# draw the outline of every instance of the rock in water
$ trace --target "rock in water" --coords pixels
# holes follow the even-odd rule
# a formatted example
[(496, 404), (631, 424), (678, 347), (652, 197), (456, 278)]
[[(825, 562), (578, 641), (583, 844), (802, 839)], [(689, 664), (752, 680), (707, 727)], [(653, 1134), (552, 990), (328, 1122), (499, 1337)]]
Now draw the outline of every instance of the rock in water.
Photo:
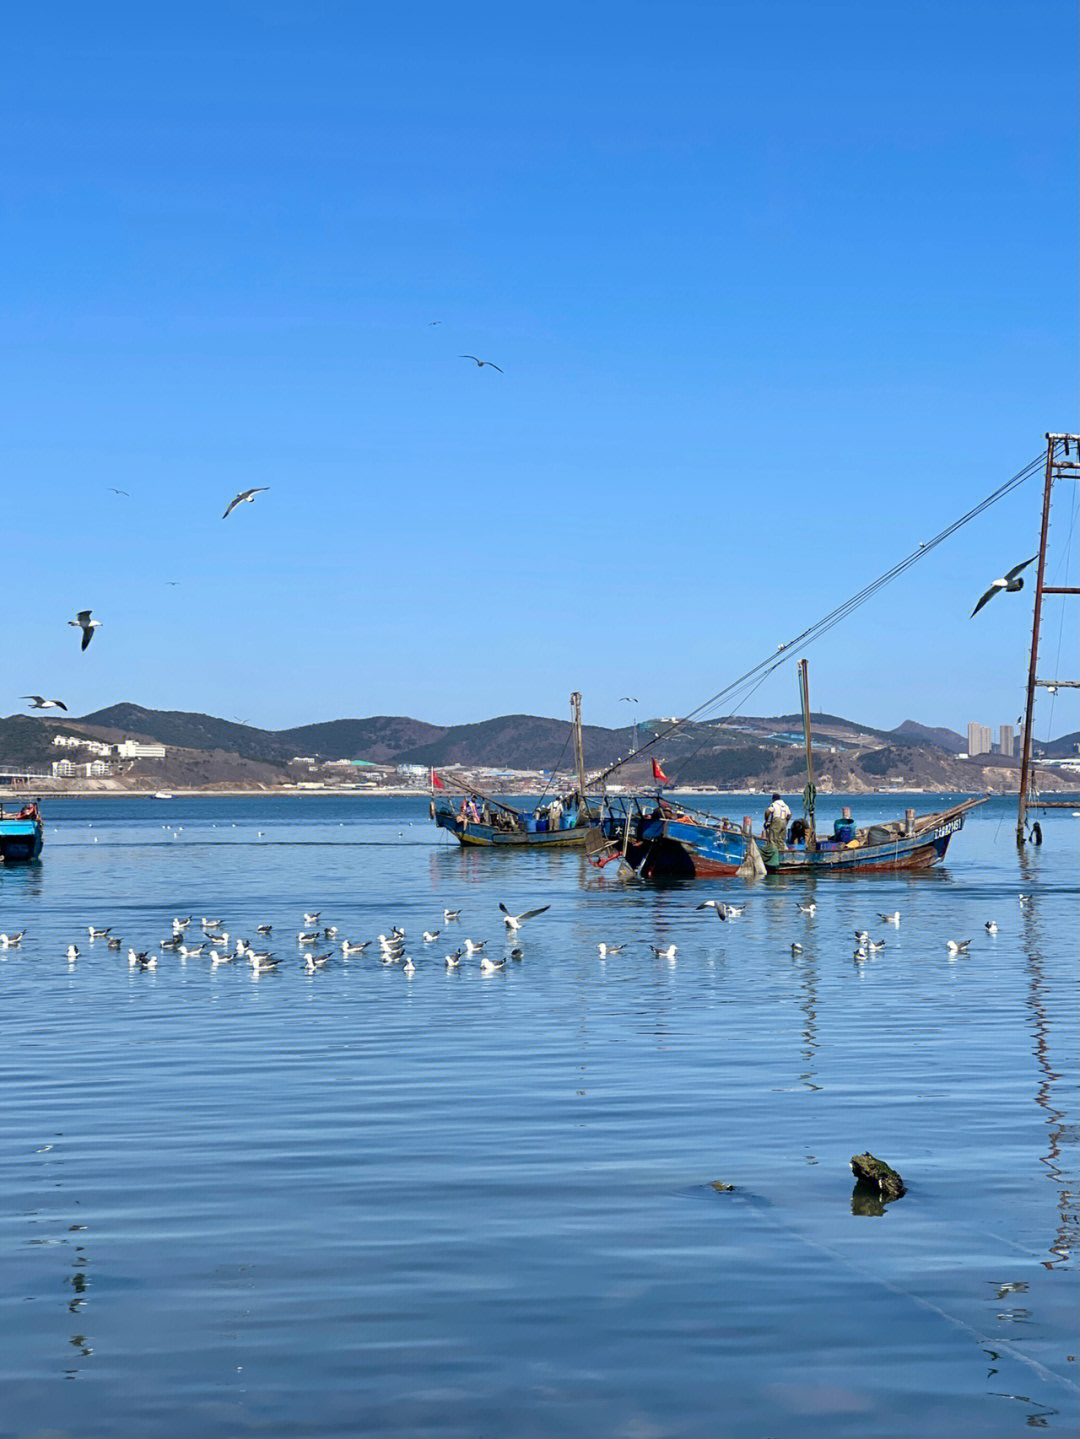
[(904, 1195), (906, 1187), (900, 1175), (884, 1162), (867, 1152), (862, 1154), (853, 1156), (850, 1162), (851, 1170), (859, 1182), (875, 1187), (886, 1200), (896, 1199)]

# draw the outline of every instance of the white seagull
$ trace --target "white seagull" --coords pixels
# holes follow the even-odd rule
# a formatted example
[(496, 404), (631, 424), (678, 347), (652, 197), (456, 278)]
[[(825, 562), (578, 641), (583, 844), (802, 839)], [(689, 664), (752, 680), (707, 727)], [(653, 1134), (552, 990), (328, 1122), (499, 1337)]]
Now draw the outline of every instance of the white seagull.
[(889, 914), (879, 912), (878, 917), (884, 922), (899, 927), (901, 918), (899, 910)]
[(422, 936), (424, 943), (432, 943), (438, 939), (440, 931), (434, 931), (424, 930)]
[(341, 948), (343, 955), (347, 956), (351, 954), (363, 952), (370, 945), (370, 941), (364, 941), (357, 944), (351, 943), (347, 940), (341, 942)]
[(453, 953), (445, 955), (445, 964), (448, 969), (454, 969), (460, 966), (462, 955), (462, 951), (458, 950)]
[(803, 953), (803, 946), (797, 942), (793, 942), (791, 946), (791, 951), (792, 955), (797, 955)]
[(76, 945), (73, 944), (68, 946), (67, 955), (68, 960), (74, 962), (79, 956), (79, 951)]
[(316, 912), (309, 913), (305, 912), (304, 917), (305, 923), (312, 925), (316, 924), (320, 917), (321, 912), (316, 911)]
[(811, 917), (816, 913), (817, 906), (815, 901), (811, 901), (805, 905), (797, 901), (797, 907), (800, 912)]
[(1027, 560), (1015, 566), (1002, 577), (995, 580), (990, 587), (981, 597), (972, 612), (971, 618), (998, 592), (1017, 592), (1023, 588), (1024, 581), (1020, 576), (1022, 571), (1038, 557), (1033, 555)]
[(31, 708), (37, 709), (58, 708), (66, 712), (68, 707), (58, 699), (50, 699), (37, 695), (28, 695), (22, 697), (32, 702)]
[(504, 904), (500, 902), (498, 907), (504, 916), (504, 923), (508, 931), (517, 932), (525, 921), (550, 909), (550, 904), (527, 911), (515, 916), (510, 913)]
[(951, 940), (947, 941), (947, 947), (951, 955), (966, 953), (972, 941), (969, 939), (959, 942)]
[(448, 923), (456, 921), (460, 919), (461, 910), (456, 910), (444, 909), (444, 922)]
[(91, 618), (92, 611), (88, 609), (77, 613), (76, 619), (68, 621), (69, 626), (81, 628), (83, 632), (81, 644), (81, 651), (86, 650), (92, 638), (94, 630), (101, 625), (100, 621)]
[(506, 962), (505, 958), (499, 961), (494, 961), (487, 957), (483, 957), (480, 963), (480, 968), (483, 973), (493, 973), (505, 967)]
[(676, 955), (676, 945), (673, 943), (666, 948), (660, 948), (656, 946), (650, 945), (653, 954), (658, 958), (674, 959)]
[(486, 947), (487, 941), (477, 943), (469, 939), (465, 939), (465, 950), (468, 955), (479, 952)]
[(992, 934), (996, 934), (998, 931), (998, 926), (995, 920), (990, 920), (985, 923), (985, 930)]
[(6, 949), (9, 947), (18, 947), (25, 933), (24, 929), (12, 935), (4, 933), (0, 935), (0, 948)]
[(233, 510), (240, 504), (244, 502), (253, 503), (255, 495), (261, 492), (265, 492), (270, 487), (256, 487), (239, 493), (235, 497), (229, 504), (222, 517), (225, 520)]
[(107, 938), (111, 931), (111, 927), (98, 929), (91, 925), (88, 928), (89, 937), (92, 941), (98, 938)]
[(597, 947), (600, 957), (605, 958), (610, 955), (615, 955), (622, 952), (625, 946), (623, 945), (609, 945), (605, 943), (599, 943)]

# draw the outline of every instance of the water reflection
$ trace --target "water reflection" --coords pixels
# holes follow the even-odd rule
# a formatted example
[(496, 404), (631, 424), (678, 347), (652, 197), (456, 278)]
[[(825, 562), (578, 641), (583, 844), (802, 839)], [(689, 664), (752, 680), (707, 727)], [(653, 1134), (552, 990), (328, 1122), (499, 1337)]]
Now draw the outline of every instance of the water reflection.
[[(1058, 1189), (1059, 1222), (1049, 1249), (1054, 1258), (1042, 1261), (1045, 1267), (1051, 1269), (1068, 1263), (1080, 1224), (1080, 1212), (1077, 1208), (1077, 1197), (1066, 1188), (1066, 1177), (1059, 1162), (1066, 1114), (1054, 1104), (1054, 1086), (1062, 1075), (1052, 1067), (1050, 1055), (1050, 1025), (1046, 1001), (1047, 986), (1044, 963), (1042, 923), (1037, 904), (1024, 904), (1021, 909), (1028, 988), (1026, 1002), (1031, 1018), (1034, 1057), (1041, 1076), (1035, 1095), (1035, 1103), (1045, 1112), (1048, 1141), (1047, 1152), (1040, 1159), (1051, 1181)], [(1038, 866), (1028, 850), (1022, 848), (1019, 852), (1019, 868), (1025, 891), (1029, 892), (1038, 874)]]

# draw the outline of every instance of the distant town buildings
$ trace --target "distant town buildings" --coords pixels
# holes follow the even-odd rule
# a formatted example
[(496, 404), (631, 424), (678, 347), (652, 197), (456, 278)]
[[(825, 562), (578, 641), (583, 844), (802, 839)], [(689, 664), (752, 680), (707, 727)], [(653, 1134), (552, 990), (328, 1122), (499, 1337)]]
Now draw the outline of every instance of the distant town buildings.
[[(105, 758), (114, 756), (123, 759), (164, 759), (166, 755), (166, 746), (156, 743), (147, 744), (131, 740), (126, 740), (116, 744), (111, 744), (71, 735), (57, 734), (52, 738), (52, 745), (63, 748), (80, 749)], [(53, 769), (54, 773), (58, 773), (56, 765), (61, 762), (54, 762)]]
[(968, 741), (967, 750), (969, 757), (973, 758), (981, 754), (991, 753), (992, 747), (992, 732), (990, 727), (976, 722), (969, 722), (967, 728)]
[(114, 747), (116, 755), (120, 758), (131, 759), (164, 759), (166, 755), (166, 746), (156, 743), (146, 744), (130, 740), (125, 740)]
[(53, 761), (51, 765), (52, 774), (54, 778), (71, 778), (75, 777), (102, 778), (108, 776), (111, 772), (112, 767), (100, 758), (86, 762), (77, 762), (66, 758), (58, 761)]
[(1004, 724), (1000, 726), (998, 751), (1002, 756), (1013, 757), (1015, 753), (1014, 727), (1010, 724)]

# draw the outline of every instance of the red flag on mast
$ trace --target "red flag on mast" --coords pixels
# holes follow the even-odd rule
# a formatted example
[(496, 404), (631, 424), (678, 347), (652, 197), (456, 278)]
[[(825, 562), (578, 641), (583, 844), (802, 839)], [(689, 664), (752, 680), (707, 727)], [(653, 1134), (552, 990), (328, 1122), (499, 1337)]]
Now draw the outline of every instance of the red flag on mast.
[(444, 789), (445, 787), (442, 781), (432, 767), (431, 772), (431, 785), (433, 789)]
[(661, 783), (670, 783), (669, 777), (663, 771), (657, 760), (653, 757), (652, 762), (652, 767), (654, 779)]

